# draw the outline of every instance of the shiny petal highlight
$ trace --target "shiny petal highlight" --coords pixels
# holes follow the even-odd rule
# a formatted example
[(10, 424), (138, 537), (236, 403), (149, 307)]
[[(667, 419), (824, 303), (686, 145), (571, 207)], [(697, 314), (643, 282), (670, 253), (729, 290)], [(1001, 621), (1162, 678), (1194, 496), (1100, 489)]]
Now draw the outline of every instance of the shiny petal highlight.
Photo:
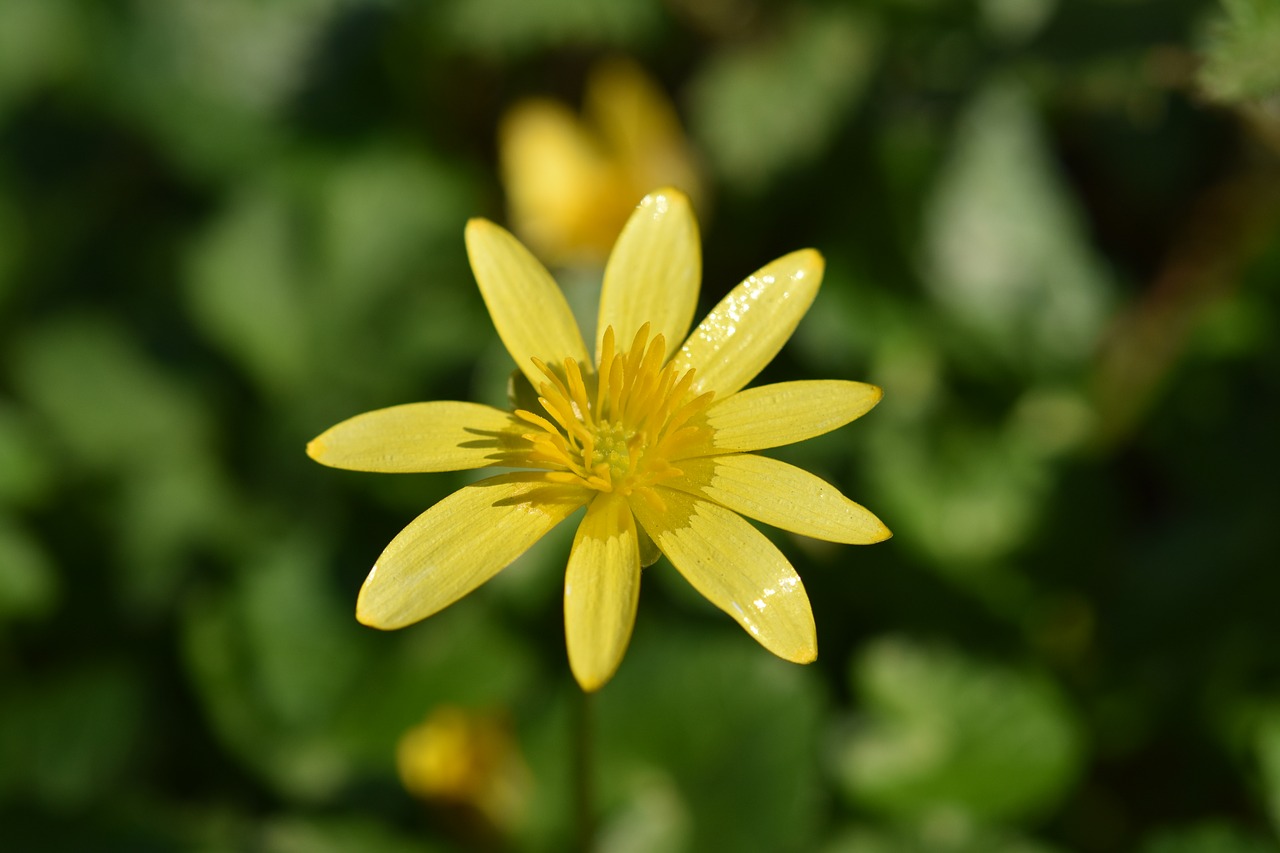
[(470, 262), (482, 295), (500, 337), (516, 364), (536, 387), (545, 379), (531, 361), (536, 357), (549, 364), (560, 364), (567, 356), (585, 364), (589, 362), (587, 351), (575, 319), (560, 289), (543, 265), (512, 235), (503, 228), (483, 219), (472, 219), (466, 227), (466, 243)]
[(626, 223), (610, 255), (604, 276), (597, 330), (597, 359), (605, 328), (612, 326), (619, 341), (630, 342), (645, 323), (650, 323), (650, 337), (662, 334), (668, 343), (667, 356), (671, 354), (688, 333), (696, 306), (701, 276), (701, 251), (697, 224), (688, 198), (678, 190), (664, 189), (647, 195)]
[(707, 599), (740, 623), (759, 643), (780, 657), (798, 663), (809, 663), (817, 657), (816, 634), (811, 608), (801, 580), (784, 556), (767, 538), (738, 515), (718, 505), (680, 491), (660, 487), (654, 490), (664, 509), (660, 510), (641, 495), (629, 501), (639, 522), (681, 574)]
[(635, 620), (640, 584), (640, 559), (635, 521), (625, 500), (615, 495), (602, 495), (591, 503), (576, 534), (567, 568), (564, 591), (564, 616), (569, 661), (576, 679), (584, 691), (595, 691), (608, 682), (617, 669), (628, 646)]
[(821, 282), (824, 266), (823, 258), (816, 250), (806, 249), (791, 253), (768, 264), (739, 284), (717, 305), (690, 335), (673, 359), (680, 371), (696, 367), (695, 388), (700, 391), (713, 391), (722, 398), (744, 387), (770, 362), (789, 338), (813, 301)]
[(710, 499), (731, 510), (775, 527), (818, 539), (846, 544), (870, 544), (890, 538), (891, 532), (873, 513), (846, 497), (835, 487), (807, 471), (771, 458), (749, 454), (736, 454), (685, 460), (679, 463), (685, 477), (671, 481), (670, 485)]
[(307, 444), (307, 453), (313, 460), (332, 467), (360, 471), (394, 473), (452, 471), (507, 464), (512, 451), (526, 443), (520, 437), (528, 429), (509, 413), (484, 405), (465, 402), (439, 401), (400, 405), (359, 414), (332, 427)]
[(553, 527), (585, 503), (589, 496), (585, 490), (549, 483), (543, 474), (524, 473), (495, 476), (454, 492), (415, 519), (387, 546), (363, 584), (357, 602), (357, 618), (364, 624), (383, 629), (400, 628), (434, 614), (478, 587), (512, 562)]

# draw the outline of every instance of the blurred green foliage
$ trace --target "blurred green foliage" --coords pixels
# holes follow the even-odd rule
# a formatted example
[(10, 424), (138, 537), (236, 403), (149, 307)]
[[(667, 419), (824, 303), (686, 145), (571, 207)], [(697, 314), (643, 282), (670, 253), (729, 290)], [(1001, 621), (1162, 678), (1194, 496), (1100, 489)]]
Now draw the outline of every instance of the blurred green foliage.
[[(621, 52), (638, 59), (671, 94), (708, 171), (703, 307), (766, 261), (804, 245), (823, 251), (829, 270), (815, 309), (764, 378), (863, 378), (885, 388), (885, 402), (850, 428), (781, 451), (875, 510), (897, 534), (888, 544), (855, 549), (778, 535), (813, 598), (822, 656), (805, 669), (769, 657), (660, 562), (648, 571), (635, 638), (620, 672), (594, 705), (600, 848), (607, 851), (747, 850), (840, 853), (1113, 851), (1228, 853), (1280, 850), (1280, 574), (1280, 448), (1280, 7), (1270, 0), (716, 0), (510, 0), (257, 2), (253, 0), (0, 0), (0, 847), (17, 850), (382, 851), (565, 850), (572, 841), (571, 737), (577, 724), (558, 608), (568, 531), (559, 531), (483, 589), (423, 624), (387, 635), (359, 627), (351, 612), (363, 574), (393, 533), (467, 476), (381, 477), (320, 469), (303, 456), (304, 442), (341, 418), (372, 408), (430, 398), (502, 402), (510, 367), (468, 272), (461, 229), (470, 215), (503, 219), (494, 132), (505, 108), (531, 94), (577, 102), (592, 63)], [(508, 719), (531, 782), (508, 822), (487, 826), (458, 803), (417, 803), (396, 779), (395, 746), (405, 732), (446, 705)], [(566, 271), (574, 304), (589, 312), (596, 272)]]

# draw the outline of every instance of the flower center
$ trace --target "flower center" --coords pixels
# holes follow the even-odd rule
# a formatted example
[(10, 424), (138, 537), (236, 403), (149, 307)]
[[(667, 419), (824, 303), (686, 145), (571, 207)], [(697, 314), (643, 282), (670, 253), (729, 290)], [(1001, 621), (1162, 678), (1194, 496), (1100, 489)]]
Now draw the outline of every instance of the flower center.
[(564, 360), (561, 373), (535, 358), (534, 363), (547, 379), (538, 388), (545, 416), (519, 408), (514, 415), (538, 429), (524, 436), (533, 445), (526, 458), (531, 465), (549, 470), (551, 480), (627, 495), (683, 473), (670, 463), (685, 449), (702, 439), (709, 427), (689, 422), (710, 404), (713, 392), (692, 393), (693, 368), (678, 376), (674, 364), (663, 365), (667, 346), (661, 334), (648, 341), (649, 329), (647, 322), (638, 332), (628, 352), (616, 353), (614, 328), (604, 330), (598, 373), (584, 375), (580, 364), (570, 357)]

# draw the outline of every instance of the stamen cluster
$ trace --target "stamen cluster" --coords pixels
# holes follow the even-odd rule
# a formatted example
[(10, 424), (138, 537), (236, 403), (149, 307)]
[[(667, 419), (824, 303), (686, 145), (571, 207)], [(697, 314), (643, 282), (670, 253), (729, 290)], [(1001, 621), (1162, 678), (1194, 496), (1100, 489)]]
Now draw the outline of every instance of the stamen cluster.
[(566, 358), (561, 366), (563, 373), (534, 358), (534, 363), (548, 381), (539, 384), (539, 401), (547, 416), (518, 408), (514, 415), (538, 429), (524, 436), (533, 445), (526, 458), (531, 465), (548, 469), (552, 480), (626, 496), (683, 473), (670, 463), (704, 436), (710, 427), (692, 421), (712, 402), (713, 391), (695, 395), (691, 390), (695, 371), (691, 368), (679, 376), (673, 363), (663, 364), (667, 346), (663, 334), (648, 340), (650, 328), (647, 322), (638, 332), (628, 352), (615, 352), (615, 333), (611, 326), (604, 331), (598, 373), (585, 375), (576, 359)]

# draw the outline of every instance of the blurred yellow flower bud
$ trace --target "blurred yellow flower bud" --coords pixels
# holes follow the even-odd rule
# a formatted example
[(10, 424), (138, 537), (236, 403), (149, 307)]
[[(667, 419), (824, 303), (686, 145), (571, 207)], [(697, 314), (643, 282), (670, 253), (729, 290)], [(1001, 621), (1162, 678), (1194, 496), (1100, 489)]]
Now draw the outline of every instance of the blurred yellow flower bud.
[(681, 188), (698, 208), (703, 189), (693, 153), (672, 105), (658, 85), (636, 63), (616, 58), (598, 65), (588, 76), (581, 119), (559, 101), (533, 98), (516, 104), (503, 119), (498, 133), (501, 168), (513, 230), (549, 265), (601, 265), (639, 198), (653, 187), (666, 185)]
[(423, 722), (407, 731), (399, 741), (396, 755), (398, 771), (403, 785), (409, 793), (434, 806), (461, 809), (482, 820), (492, 830), (505, 835), (522, 819), (530, 783), (529, 772), (507, 721), (502, 715), (471, 711), (453, 706), (441, 706), (432, 711)]

